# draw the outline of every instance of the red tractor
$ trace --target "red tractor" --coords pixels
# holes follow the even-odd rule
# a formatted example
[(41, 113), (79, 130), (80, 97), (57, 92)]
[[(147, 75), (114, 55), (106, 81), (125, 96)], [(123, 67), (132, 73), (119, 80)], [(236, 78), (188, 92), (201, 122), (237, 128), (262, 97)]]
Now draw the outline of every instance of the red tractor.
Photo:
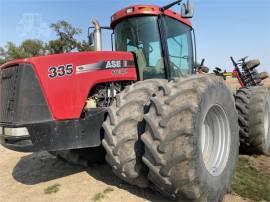
[[(0, 108), (1, 144), (10, 149), (23, 152), (48, 151), (71, 162), (84, 164), (99, 161), (106, 155), (106, 160), (115, 174), (128, 183), (142, 187), (151, 187), (173, 200), (186, 201), (220, 201), (230, 188), (238, 158), (239, 142), (239, 134), (238, 117), (233, 94), (218, 76), (205, 74), (196, 74), (201, 67), (195, 65), (196, 58), (195, 43), (192, 25), (188, 18), (192, 18), (193, 12), (191, 3), (183, 3), (179, 0), (163, 7), (148, 5), (137, 5), (124, 8), (113, 15), (110, 27), (113, 31), (113, 35), (115, 51), (101, 51), (101, 33), (102, 27), (95, 21), (95, 31), (89, 35), (90, 42), (95, 45), (96, 52), (69, 53), (31, 58), (13, 61), (1, 66), (0, 87)], [(176, 4), (182, 4), (181, 15), (169, 9)]]

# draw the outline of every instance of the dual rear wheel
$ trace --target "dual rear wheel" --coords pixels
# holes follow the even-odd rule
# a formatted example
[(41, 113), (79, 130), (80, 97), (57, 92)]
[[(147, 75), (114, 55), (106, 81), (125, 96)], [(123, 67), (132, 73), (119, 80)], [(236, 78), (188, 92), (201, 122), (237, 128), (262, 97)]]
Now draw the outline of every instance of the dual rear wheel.
[(235, 97), (236, 101), (236, 105), (238, 112), (239, 116), (240, 134), (240, 143), (241, 141), (240, 152), (248, 154), (264, 154), (269, 155), (270, 153), (270, 98), (268, 90), (262, 86), (257, 86), (255, 87), (243, 88), (237, 91), (237, 93)]
[(119, 95), (118, 100), (111, 108), (107, 119), (104, 124), (105, 134), (103, 145), (107, 152), (106, 160), (112, 167), (114, 172), (125, 181), (143, 187), (149, 186), (159, 191), (164, 195), (174, 200), (187, 201), (202, 200), (217, 201), (221, 200), (230, 187), (238, 157), (238, 150), (239, 144), (238, 133), (237, 114), (232, 94), (219, 78), (208, 75), (186, 77), (170, 82), (162, 80), (143, 81), (135, 84)]
[[(114, 173), (128, 183), (143, 187), (149, 186), (160, 192), (171, 199), (183, 201), (220, 201), (230, 188), (238, 156), (239, 137), (237, 119), (240, 126), (240, 139), (242, 152), (254, 154), (269, 154), (270, 142), (270, 99), (268, 91), (263, 87), (257, 87), (243, 88), (237, 91), (235, 102), (231, 92), (218, 78), (207, 75), (183, 78), (170, 82), (160, 79), (149, 80), (136, 83), (130, 86), (117, 96), (116, 102), (110, 107), (107, 119), (103, 125), (105, 136), (102, 144), (106, 151), (106, 160), (112, 166)], [(86, 150), (72, 150), (53, 153), (72, 163), (85, 166), (89, 163), (98, 162), (104, 159), (105, 152), (103, 148)]]
[[(102, 144), (106, 152), (106, 160), (111, 166), (114, 173), (126, 182), (143, 188), (149, 186), (171, 199), (182, 201), (220, 201), (229, 189), (231, 184), (238, 156), (239, 139), (238, 134), (237, 114), (232, 94), (219, 78), (209, 75), (202, 75), (178, 79), (170, 82), (160, 79), (148, 80), (136, 83), (128, 87), (118, 95), (116, 100), (108, 110), (108, 115), (103, 125), (105, 134)], [(94, 151), (90, 148), (88, 152), (81, 150), (75, 150), (61, 151), (54, 154), (72, 163), (85, 166), (90, 162), (103, 159), (105, 151), (100, 148)], [(96, 159), (88, 159), (91, 157), (99, 157)]]

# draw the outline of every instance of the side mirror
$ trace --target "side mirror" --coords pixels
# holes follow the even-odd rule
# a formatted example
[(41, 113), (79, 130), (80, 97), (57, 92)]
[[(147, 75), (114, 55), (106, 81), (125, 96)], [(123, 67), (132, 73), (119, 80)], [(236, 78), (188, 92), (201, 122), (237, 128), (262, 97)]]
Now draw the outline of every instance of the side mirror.
[(205, 73), (209, 73), (209, 69), (210, 70), (208, 67), (204, 66), (205, 60), (206, 59), (202, 59), (201, 63), (199, 64), (197, 63), (196, 67), (197, 71), (199, 71)]
[(205, 59), (204, 57), (201, 61), (201, 62), (200, 66), (204, 66), (205, 60)]
[(90, 47), (91, 46), (95, 46), (95, 33), (93, 32), (91, 32), (88, 37)]
[(192, 3), (188, 2), (190, 1), (188, 0), (187, 3), (183, 3), (181, 9), (181, 14), (183, 18), (192, 18), (194, 13), (194, 11)]

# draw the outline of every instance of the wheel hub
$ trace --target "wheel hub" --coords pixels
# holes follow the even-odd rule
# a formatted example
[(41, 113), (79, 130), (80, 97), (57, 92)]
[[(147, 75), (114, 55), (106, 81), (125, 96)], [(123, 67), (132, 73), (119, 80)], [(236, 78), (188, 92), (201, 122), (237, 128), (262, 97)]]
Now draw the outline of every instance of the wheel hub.
[(223, 171), (227, 164), (230, 152), (231, 136), (230, 126), (228, 118), (223, 108), (219, 105), (213, 105), (207, 112), (202, 124), (201, 137), (201, 150), (203, 158), (204, 164), (210, 174), (214, 176), (219, 176)]

